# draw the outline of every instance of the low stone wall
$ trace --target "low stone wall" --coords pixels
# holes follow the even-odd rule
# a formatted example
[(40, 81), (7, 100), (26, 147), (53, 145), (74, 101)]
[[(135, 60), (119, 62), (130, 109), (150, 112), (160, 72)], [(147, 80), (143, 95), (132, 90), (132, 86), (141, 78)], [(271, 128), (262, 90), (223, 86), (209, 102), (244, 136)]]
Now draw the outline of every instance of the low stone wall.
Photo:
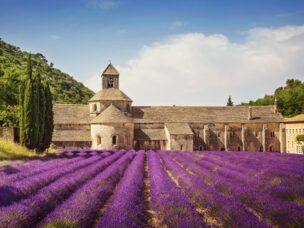
[(13, 142), (19, 142), (19, 128), (11, 127), (0, 127), (0, 138), (2, 138), (8, 141)]
[(62, 141), (58, 142), (52, 142), (51, 147), (55, 149), (67, 149), (76, 148), (87, 149), (91, 148), (92, 143), (90, 142), (83, 141), (79, 142), (71, 142), (65, 141)]

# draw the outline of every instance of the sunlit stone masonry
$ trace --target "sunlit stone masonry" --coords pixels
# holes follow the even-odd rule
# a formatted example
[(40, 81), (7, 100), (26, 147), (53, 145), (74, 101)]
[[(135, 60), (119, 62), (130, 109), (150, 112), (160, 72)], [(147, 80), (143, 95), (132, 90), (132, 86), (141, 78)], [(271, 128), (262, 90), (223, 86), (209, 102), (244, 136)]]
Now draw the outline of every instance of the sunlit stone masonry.
[(278, 111), (276, 101), (274, 105), (249, 107), (243, 106), (132, 106), (132, 100), (119, 89), (119, 73), (112, 64), (109, 64), (102, 74), (102, 89), (92, 97), (86, 105), (72, 104), (54, 104), (54, 121), (55, 125), (52, 142), (53, 148), (61, 148), (126, 149), (181, 150), (214, 150), (237, 151), (271, 151), (286, 152), (286, 140), (284, 118)]

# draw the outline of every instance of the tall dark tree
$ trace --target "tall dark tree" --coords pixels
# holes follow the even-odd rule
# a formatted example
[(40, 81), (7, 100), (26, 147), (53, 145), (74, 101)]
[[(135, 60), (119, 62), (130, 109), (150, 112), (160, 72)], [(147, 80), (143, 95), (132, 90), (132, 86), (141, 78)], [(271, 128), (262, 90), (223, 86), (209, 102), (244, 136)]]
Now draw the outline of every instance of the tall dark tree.
[(30, 149), (34, 149), (37, 147), (38, 141), (38, 125), (37, 121), (38, 117), (37, 112), (37, 94), (34, 83), (32, 75), (31, 55), (29, 55), (28, 59), (26, 79), (25, 81), (25, 85), (24, 96), (21, 105), (21, 113), (22, 122), (20, 125), (20, 142), (25, 146)]
[(229, 96), (226, 106), (233, 106), (233, 102), (232, 101), (231, 96)]
[(44, 83), (45, 103), (45, 118), (44, 125), (45, 131), (44, 129), (43, 144), (43, 150), (47, 149), (50, 146), (52, 138), (53, 128), (54, 128), (53, 121), (53, 114), (52, 95), (48, 83)]
[(34, 78), (36, 105), (37, 124), (37, 128), (38, 140), (36, 147), (38, 151), (42, 151), (44, 147), (43, 136), (44, 138), (45, 124), (45, 114), (46, 108), (45, 93), (45, 89), (42, 83), (41, 84), (41, 79), (40, 72), (39, 67)]
[(41, 82), (40, 70), (38, 69), (34, 77), (32, 75), (32, 68), (31, 57), (29, 55), (26, 75), (20, 86), (20, 94), (19, 98), (20, 102), (20, 142), (24, 145), (30, 149), (35, 149), (38, 151), (42, 151), (49, 147), (51, 142), (53, 129), (53, 120), (52, 99), (51, 92), (48, 84)]
[(25, 144), (23, 143), (24, 135), (24, 111), (23, 107), (24, 103), (25, 84), (25, 80), (21, 80), (19, 87), (19, 122), (20, 136), (20, 140), (21, 144)]

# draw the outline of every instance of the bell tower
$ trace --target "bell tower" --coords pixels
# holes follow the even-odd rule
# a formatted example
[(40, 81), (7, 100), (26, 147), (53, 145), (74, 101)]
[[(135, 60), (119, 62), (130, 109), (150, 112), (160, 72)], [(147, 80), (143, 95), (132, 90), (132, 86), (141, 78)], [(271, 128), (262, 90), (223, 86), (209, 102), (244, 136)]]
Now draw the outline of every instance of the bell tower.
[(108, 89), (110, 88), (119, 89), (119, 73), (111, 63), (106, 67), (106, 68), (102, 74), (101, 76), (102, 78), (102, 89)]

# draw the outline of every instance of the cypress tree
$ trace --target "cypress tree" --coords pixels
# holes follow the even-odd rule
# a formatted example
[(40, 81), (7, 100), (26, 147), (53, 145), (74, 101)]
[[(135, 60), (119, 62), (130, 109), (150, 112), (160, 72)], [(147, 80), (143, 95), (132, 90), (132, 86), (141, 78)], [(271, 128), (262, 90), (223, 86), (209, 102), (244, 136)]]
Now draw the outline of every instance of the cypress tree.
[(45, 100), (45, 118), (44, 125), (45, 131), (44, 129), (43, 144), (43, 150), (47, 149), (50, 146), (52, 138), (53, 128), (54, 128), (53, 121), (53, 110), (52, 97), (49, 85), (46, 83), (44, 84)]
[(22, 78), (21, 81), (19, 88), (19, 119), (20, 137), (20, 143), (23, 145), (25, 145), (25, 137), (24, 118), (24, 103), (25, 87), (26, 81), (32, 78), (32, 72), (31, 57), (31, 53), (28, 57), (26, 73), (25, 77)]
[(233, 106), (233, 102), (232, 101), (231, 96), (229, 96), (226, 106)]
[(20, 139), (20, 143), (23, 144), (24, 132), (24, 124), (23, 126), (24, 120), (24, 114), (23, 109), (24, 99), (25, 85), (25, 81), (23, 80), (21, 80), (19, 88), (19, 122), (20, 136), (19, 134)]
[(22, 105), (21, 109), (20, 122), (21, 122), (20, 127), (20, 142), (25, 146), (30, 149), (36, 149), (38, 145), (39, 139), (38, 135), (39, 133), (39, 93), (39, 86), (38, 81), (36, 75), (33, 79), (32, 72), (31, 55), (29, 55), (28, 60), (26, 75), (23, 89), (21, 85), (20, 92), (24, 91), (24, 95), (20, 94), (20, 98)]
[(28, 57), (27, 67), (25, 79), (21, 84), (20, 87), (20, 121), (20, 140), (21, 144), (31, 149), (35, 149), (35, 145), (32, 140), (33, 134), (35, 130), (33, 127), (33, 122), (35, 121), (35, 117), (33, 112), (35, 107), (34, 106), (34, 96), (32, 78), (32, 74), (31, 53)]
[(23, 131), (22, 144), (26, 146), (27, 148), (31, 149), (35, 149), (37, 144), (37, 130), (36, 126), (37, 126), (36, 122), (35, 97), (35, 88), (34, 88), (32, 79), (27, 79), (25, 85), (25, 92), (24, 97), (23, 110), (24, 114), (23, 115)]
[(45, 113), (46, 109), (45, 94), (45, 89), (42, 83), (41, 82), (41, 78), (39, 68), (34, 78), (35, 91), (36, 101), (36, 105), (37, 125), (37, 143), (36, 147), (38, 151), (42, 151), (43, 149), (43, 140), (45, 128)]
[(21, 84), (19, 89), (20, 93), (19, 97), (20, 109), (20, 143), (30, 149), (37, 149), (37, 151), (43, 151), (49, 147), (52, 139), (53, 125), (53, 120), (52, 99), (51, 92), (48, 83), (42, 83), (39, 68), (37, 72), (33, 78), (32, 74), (31, 55), (29, 55), (26, 74), (25, 80)]

